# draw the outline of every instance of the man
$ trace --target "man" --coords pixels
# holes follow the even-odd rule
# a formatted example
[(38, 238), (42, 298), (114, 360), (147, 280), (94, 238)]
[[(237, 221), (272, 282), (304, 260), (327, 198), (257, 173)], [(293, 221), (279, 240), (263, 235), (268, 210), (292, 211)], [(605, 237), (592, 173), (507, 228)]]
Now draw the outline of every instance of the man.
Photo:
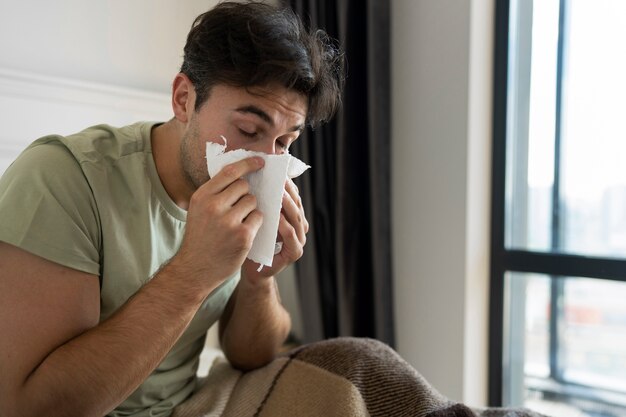
[[(305, 346), (275, 358), (290, 328), (290, 317), (281, 305), (274, 276), (301, 256), (309, 228), (297, 189), (291, 180), (286, 182), (278, 233), (283, 245), (270, 267), (259, 270), (246, 256), (264, 218), (243, 176), (263, 168), (263, 158), (248, 158), (229, 165), (209, 179), (204, 156), (205, 142), (227, 140), (228, 148), (279, 154), (286, 152), (307, 123), (313, 125), (330, 118), (339, 104), (343, 81), (343, 57), (321, 31), (308, 32), (292, 12), (257, 3), (223, 3), (197, 18), (188, 36), (181, 72), (175, 77), (172, 90), (173, 119), (163, 124), (140, 123), (120, 128), (101, 125), (67, 137), (49, 136), (36, 141), (24, 151), (0, 180), (0, 416), (193, 416), (223, 414), (229, 416), (268, 415), (474, 416), (474, 412), (441, 396), (390, 348), (374, 340), (342, 338)], [(196, 372), (207, 329), (219, 319), (220, 343), (228, 362), (217, 363), (204, 384), (197, 382)]]
[(172, 104), (174, 118), (163, 124), (140, 123), (122, 128), (98, 126), (68, 137), (47, 136), (32, 144), (8, 170), (0, 182), (0, 365), (0, 415), (5, 416), (36, 416), (169, 415), (174, 407), (190, 396), (196, 387), (195, 371), (206, 331), (219, 317), (221, 346), (230, 363), (243, 371), (258, 368), (273, 360), (289, 331), (290, 319), (280, 302), (274, 276), (301, 256), (308, 227), (297, 188), (290, 180), (286, 183), (278, 232), (283, 245), (270, 267), (257, 272), (257, 265), (245, 258), (263, 218), (243, 176), (263, 167), (263, 158), (250, 158), (231, 164), (209, 180), (204, 157), (205, 141), (221, 142), (220, 135), (228, 138), (228, 150), (241, 148), (272, 154), (284, 154), (306, 125), (329, 119), (339, 103), (342, 84), (342, 55), (318, 32), (308, 33), (292, 12), (258, 4), (224, 3), (197, 18), (188, 36), (181, 71), (173, 81)]

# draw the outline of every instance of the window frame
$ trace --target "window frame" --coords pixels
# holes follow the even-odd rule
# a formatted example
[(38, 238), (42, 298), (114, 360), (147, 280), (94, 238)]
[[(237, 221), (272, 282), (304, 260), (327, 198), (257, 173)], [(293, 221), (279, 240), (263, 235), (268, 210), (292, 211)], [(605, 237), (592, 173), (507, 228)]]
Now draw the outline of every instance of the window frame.
[[(488, 402), (492, 406), (503, 406), (505, 326), (505, 277), (508, 272), (535, 273), (544, 274), (552, 278), (551, 298), (563, 289), (564, 277), (578, 277), (604, 279), (626, 282), (626, 259), (512, 249), (506, 248), (506, 189), (508, 176), (511, 175), (507, 162), (507, 142), (509, 89), (509, 41), (511, 0), (495, 0), (495, 26), (493, 98), (492, 180), (490, 270), (489, 372)], [(552, 247), (559, 247), (558, 241), (559, 219), (560, 134), (560, 124), (564, 46), (566, 41), (563, 36), (569, 0), (560, 0), (559, 19), (559, 35), (557, 65), (557, 91), (555, 141), (555, 184), (553, 191)], [(564, 394), (584, 398), (580, 386), (557, 379), (546, 379), (546, 390), (561, 390)], [(556, 341), (550, 341), (550, 356), (551, 376), (555, 371), (557, 350)], [(586, 388), (589, 394), (587, 399), (606, 400), (606, 392)], [(551, 314), (551, 329), (555, 329), (557, 317)], [(552, 330), (550, 339), (557, 339)]]

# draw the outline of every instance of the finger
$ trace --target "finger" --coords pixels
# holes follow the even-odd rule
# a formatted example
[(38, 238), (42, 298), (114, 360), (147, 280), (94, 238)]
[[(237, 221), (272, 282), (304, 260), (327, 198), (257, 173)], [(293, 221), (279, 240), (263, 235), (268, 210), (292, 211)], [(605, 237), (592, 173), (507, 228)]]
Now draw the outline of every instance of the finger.
[(298, 239), (301, 243), (304, 241), (306, 232), (304, 225), (304, 214), (302, 210), (297, 206), (292, 197), (287, 193), (283, 193), (283, 214), (287, 221), (291, 224), (295, 231)]
[(294, 201), (298, 207), (302, 207), (302, 201), (299, 192), (299, 190), (295, 183), (290, 179), (288, 179), (285, 184), (285, 189), (293, 199)]
[(249, 194), (250, 188), (248, 181), (242, 178), (241, 178), (231, 184), (223, 190), (220, 194), (221, 202), (228, 207), (234, 206), (240, 199)]
[(247, 174), (261, 169), (265, 163), (262, 157), (250, 157), (224, 166), (220, 172), (207, 182), (216, 194), (222, 191), (234, 182)]
[(254, 229), (255, 236), (256, 234), (260, 228), (263, 222), (263, 215), (261, 211), (255, 209), (255, 210), (251, 211), (248, 215), (244, 220), (244, 223)]
[(297, 207), (300, 209), (304, 227), (304, 232), (308, 234), (309, 228), (309, 223), (306, 217), (304, 210), (304, 206), (303, 206), (301, 197), (299, 193), (299, 190), (295, 183), (289, 178), (286, 182), (285, 188), (292, 197)]
[(300, 241), (293, 226), (289, 223), (283, 214), (281, 212), (281, 217), (279, 223), (279, 233), (282, 238), (283, 244), (281, 253), (290, 261), (294, 261), (302, 257), (304, 242)]
[[(249, 195), (249, 183), (244, 179), (241, 178), (231, 184), (221, 192), (215, 195), (209, 188), (201, 188), (196, 191), (192, 197), (194, 201), (192, 204), (207, 208), (209, 213), (213, 215), (221, 215), (227, 213), (239, 201), (245, 196)], [(255, 205), (252, 209), (256, 208), (256, 201)]]
[(257, 208), (257, 201), (255, 196), (251, 194), (246, 194), (237, 201), (232, 207), (228, 214), (234, 222), (240, 223), (244, 222), (247, 217)]

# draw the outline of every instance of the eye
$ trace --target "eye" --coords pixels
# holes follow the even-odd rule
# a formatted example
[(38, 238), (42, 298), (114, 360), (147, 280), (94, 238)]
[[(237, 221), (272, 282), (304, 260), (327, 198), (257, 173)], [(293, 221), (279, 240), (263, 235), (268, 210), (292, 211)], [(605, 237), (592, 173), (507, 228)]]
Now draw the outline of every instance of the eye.
[(250, 132), (240, 128), (238, 128), (239, 132), (243, 135), (247, 137), (253, 138), (257, 136), (258, 132), (254, 131), (255, 132)]

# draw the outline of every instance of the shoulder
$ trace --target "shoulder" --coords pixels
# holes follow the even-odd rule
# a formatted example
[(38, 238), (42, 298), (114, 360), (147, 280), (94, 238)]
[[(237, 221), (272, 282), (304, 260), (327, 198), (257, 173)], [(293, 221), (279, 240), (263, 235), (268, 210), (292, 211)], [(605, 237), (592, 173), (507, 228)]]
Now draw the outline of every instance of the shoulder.
[(62, 144), (60, 136), (48, 136), (38, 140), (25, 149), (9, 167), (3, 175), (0, 184), (6, 186), (11, 183), (22, 183), (23, 181), (49, 183), (58, 180), (66, 174), (75, 174), (80, 172), (80, 167), (78, 162), (74, 156), (67, 147)]
[(66, 136), (56, 135), (45, 136), (38, 139), (28, 146), (11, 165), (3, 175), (3, 179), (28, 178), (32, 179), (38, 176), (47, 182), (64, 178), (78, 180), (83, 176), (91, 182), (93, 176), (112, 166), (116, 166), (120, 160), (125, 159), (129, 156), (137, 156), (139, 160), (143, 160), (147, 154), (151, 152), (150, 139), (150, 132), (154, 122), (141, 122), (122, 127), (115, 127), (108, 125), (96, 125), (74, 134)]
[(50, 136), (33, 143), (19, 156), (0, 178), (0, 240), (20, 248), (26, 251), (65, 266), (93, 274), (98, 274), (100, 231), (99, 215), (91, 188), (77, 160), (67, 147), (56, 137)]
[(150, 132), (154, 122), (140, 122), (123, 127), (116, 127), (104, 124), (93, 126), (75, 134), (64, 137), (59, 137), (60, 142), (70, 150), (79, 163), (99, 163), (109, 161), (114, 161), (127, 156), (139, 153), (144, 153), (150, 149)]
[(53, 168), (60, 162), (67, 164), (75, 163), (80, 164), (87, 162), (100, 162), (108, 160), (114, 160), (132, 153), (143, 152), (150, 143), (146, 144), (145, 132), (150, 130), (151, 125), (145, 122), (141, 122), (122, 127), (116, 127), (104, 124), (92, 126), (81, 131), (67, 136), (57, 135), (47, 135), (36, 140), (24, 150), (12, 165), (26, 165), (30, 168), (42, 167)]

